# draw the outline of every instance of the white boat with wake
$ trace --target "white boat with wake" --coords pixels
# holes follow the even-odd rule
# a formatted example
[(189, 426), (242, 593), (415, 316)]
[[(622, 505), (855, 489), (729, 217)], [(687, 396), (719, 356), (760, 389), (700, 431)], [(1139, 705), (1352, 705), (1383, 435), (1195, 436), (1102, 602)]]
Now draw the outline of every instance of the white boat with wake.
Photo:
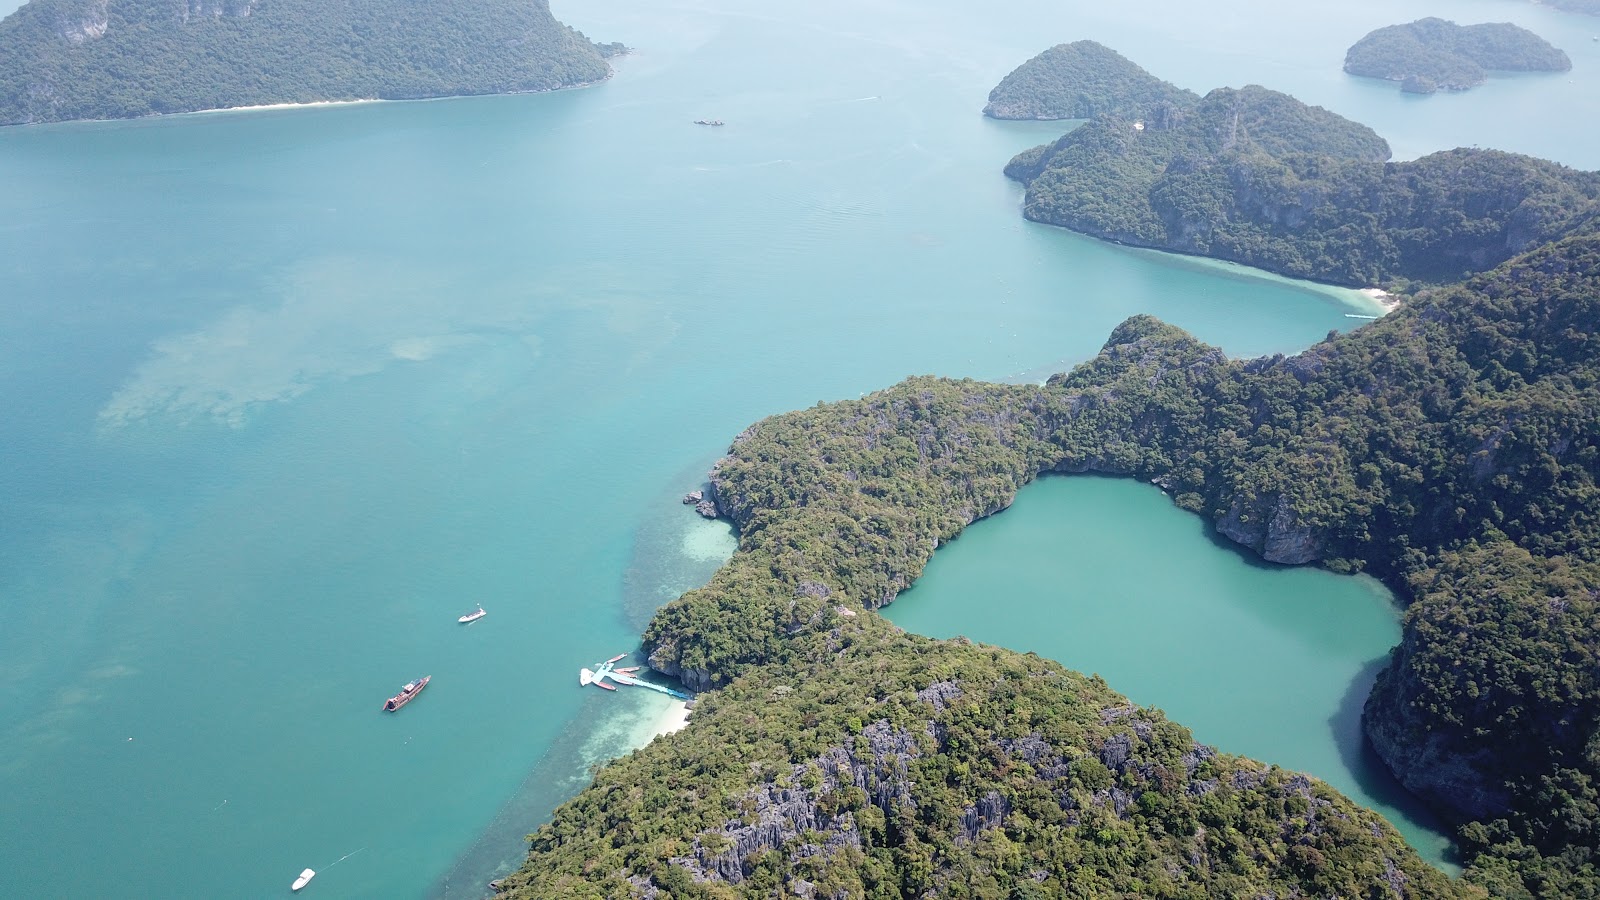
[(457, 621), (462, 624), (469, 624), (485, 616), (486, 612), (480, 604), (478, 608), (475, 612), (460, 616)]

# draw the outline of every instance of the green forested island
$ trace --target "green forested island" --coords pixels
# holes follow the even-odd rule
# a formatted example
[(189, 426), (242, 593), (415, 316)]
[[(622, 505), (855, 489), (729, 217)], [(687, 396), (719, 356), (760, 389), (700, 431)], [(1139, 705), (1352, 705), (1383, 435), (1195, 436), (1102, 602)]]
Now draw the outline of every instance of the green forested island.
[(434, 0), (428, 3), (339, 0), (32, 0), (0, 23), (0, 124), (123, 118), (253, 105), (360, 99), (400, 99), (549, 90), (603, 80), (610, 72), (604, 57), (621, 49), (616, 44), (599, 47), (552, 17), (546, 0)]
[[(516, 898), (924, 897), (1015, 898), (1133, 896), (1589, 897), (1600, 891), (1594, 856), (1600, 833), (1600, 233), (1593, 226), (1456, 286), (1418, 292), (1399, 313), (1296, 355), (1238, 362), (1147, 316), (1124, 322), (1095, 359), (1038, 387), (920, 378), (868, 397), (770, 418), (740, 436), (711, 476), (717, 506), (740, 527), (740, 550), (709, 584), (662, 608), (644, 637), (653, 667), (709, 692), (692, 727), (616, 762), (535, 834), (528, 864), (501, 886)], [(915, 580), (937, 547), (976, 518), (1004, 509), (1021, 486), (1043, 472), (1097, 472), (1154, 480), (1225, 535), (1275, 561), (1367, 570), (1386, 578), (1410, 604), (1402, 639), (1365, 708), (1367, 734), (1402, 781), (1458, 823), (1470, 869), (1455, 883), (1421, 863), (1389, 827), (1318, 782), (1195, 745), (1181, 727), (1049, 662), (990, 647), (903, 635), (871, 613)]]
[(1292, 276), (1355, 286), (1410, 280), (1445, 284), (1493, 267), (1517, 254), (1567, 234), (1592, 215), (1600, 195), (1600, 176), (1529, 157), (1489, 150), (1460, 149), (1390, 164), (1387, 144), (1366, 127), (1264, 88), (1218, 89), (1170, 125), (1137, 125), (1115, 115), (1094, 119), (1052, 143), (1018, 154), (1005, 171), (1027, 187), (1024, 212), (1028, 218), (1123, 243), (1230, 260)]
[(1438, 18), (1425, 18), (1411, 23), (1384, 27), (1371, 32), (1348, 50), (1343, 69), (1350, 74), (1399, 81), (1405, 92), (1426, 94), (1441, 90), (1462, 91), (1483, 83), (1490, 71), (1569, 71), (1572, 63), (1566, 54), (1535, 34), (1511, 23), (1490, 23), (1464, 26)]
[(1157, 78), (1119, 54), (1095, 41), (1084, 40), (1050, 48), (1009, 73), (991, 92), (983, 114), (997, 119), (1034, 119), (1043, 120), (1089, 118), (1104, 115), (1117, 115), (1128, 119), (1161, 121), (1200, 102), (1198, 95)]

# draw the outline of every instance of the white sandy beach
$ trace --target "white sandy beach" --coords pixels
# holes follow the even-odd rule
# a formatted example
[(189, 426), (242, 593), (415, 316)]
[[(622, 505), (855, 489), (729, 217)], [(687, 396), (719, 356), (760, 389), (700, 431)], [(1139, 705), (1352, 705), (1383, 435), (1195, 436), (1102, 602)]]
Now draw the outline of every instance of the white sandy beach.
[(672, 699), (656, 720), (652, 737), (657, 737), (679, 731), (688, 725), (691, 712), (685, 701)]
[(241, 106), (196, 111), (190, 114), (213, 113), (229, 113), (304, 108), (343, 106), (387, 102), (376, 98), (364, 99), (323, 101), (316, 101), (297, 103), (282, 103)]
[(1400, 300), (1380, 288), (1372, 287), (1358, 290), (1361, 294), (1369, 298), (1382, 310), (1381, 314), (1386, 315), (1395, 311), (1401, 304)]

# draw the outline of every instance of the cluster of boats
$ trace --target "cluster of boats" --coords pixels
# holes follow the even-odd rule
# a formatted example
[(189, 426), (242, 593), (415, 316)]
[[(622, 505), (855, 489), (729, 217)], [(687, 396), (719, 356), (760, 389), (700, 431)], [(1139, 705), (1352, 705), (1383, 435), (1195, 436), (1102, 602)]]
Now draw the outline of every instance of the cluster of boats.
[[(427, 685), (431, 679), (431, 675), (424, 675), (405, 684), (397, 694), (387, 700), (382, 710), (391, 712), (396, 711), (414, 699)], [(457, 621), (462, 624), (470, 624), (485, 616), (486, 612), (480, 604), (476, 611), (460, 616)]]
[[(404, 684), (398, 693), (384, 702), (382, 709), (387, 712), (395, 712), (415, 699), (427, 686), (431, 680), (431, 675), (423, 675)], [(318, 872), (306, 867), (292, 883), (291, 890), (297, 892), (307, 886)], [(463, 625), (470, 624), (485, 616), (486, 612), (480, 604), (476, 610), (458, 618), (458, 622)]]
[(621, 685), (639, 687), (668, 695), (678, 699), (689, 699), (688, 695), (644, 680), (637, 675), (642, 666), (617, 667), (616, 663), (628, 656), (625, 652), (600, 663), (595, 663), (593, 669), (587, 667), (580, 669), (579, 678), (580, 686), (594, 686), (610, 691), (617, 690), (616, 685), (605, 683), (609, 680)]

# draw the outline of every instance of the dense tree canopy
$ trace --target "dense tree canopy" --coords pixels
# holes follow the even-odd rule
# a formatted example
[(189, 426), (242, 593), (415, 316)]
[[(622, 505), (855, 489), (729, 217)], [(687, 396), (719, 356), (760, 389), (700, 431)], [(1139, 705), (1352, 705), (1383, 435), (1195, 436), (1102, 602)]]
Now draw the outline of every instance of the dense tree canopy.
[(408, 99), (458, 95), (548, 90), (605, 79), (609, 71), (599, 48), (551, 16), (546, 0), (435, 0), (425, 3), (348, 0), (32, 0), (0, 23), (0, 124), (118, 118), (262, 104), (358, 99)]
[(1127, 120), (1111, 117), (1092, 120), (1053, 143), (1018, 155), (1005, 170), (1028, 187), (1023, 213), (1031, 219), (1120, 242), (1230, 260), (1297, 277), (1357, 286), (1412, 280), (1444, 284), (1490, 268), (1523, 251), (1572, 232), (1593, 214), (1600, 191), (1600, 176), (1530, 157), (1489, 150), (1457, 149), (1402, 163), (1383, 163), (1388, 147), (1364, 127), (1262, 88), (1215, 91), (1173, 127), (1135, 129)]
[(983, 114), (999, 119), (1069, 119), (1116, 115), (1131, 119), (1157, 119), (1197, 104), (1199, 96), (1157, 78), (1111, 49), (1093, 41), (1083, 40), (1050, 48), (1013, 70), (991, 92)]
[(1403, 89), (1415, 93), (1431, 93), (1439, 89), (1464, 90), (1485, 82), (1489, 71), (1542, 71), (1563, 72), (1571, 69), (1571, 62), (1566, 54), (1532, 32), (1509, 23), (1494, 23), (1463, 26), (1438, 18), (1426, 18), (1407, 24), (1390, 26), (1373, 31), (1352, 46), (1345, 57), (1344, 70), (1352, 74), (1402, 82)]

